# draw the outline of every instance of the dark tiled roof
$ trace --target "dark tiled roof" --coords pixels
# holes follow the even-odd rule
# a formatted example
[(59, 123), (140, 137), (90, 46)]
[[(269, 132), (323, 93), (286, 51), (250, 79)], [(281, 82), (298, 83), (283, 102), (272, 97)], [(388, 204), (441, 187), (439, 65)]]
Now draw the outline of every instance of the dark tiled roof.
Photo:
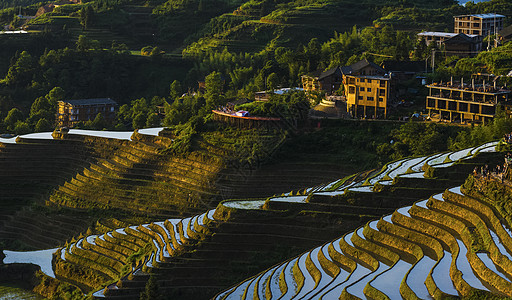
[(109, 98), (96, 98), (92, 99), (87, 99), (71, 100), (67, 100), (61, 101), (67, 103), (68, 103), (72, 105), (93, 105), (110, 104), (117, 105), (117, 103), (113, 100)]
[(381, 65), (386, 71), (391, 72), (412, 72), (417, 73), (424, 72), (425, 68), (425, 62), (423, 61), (402, 61), (390, 60), (386, 60)]
[(341, 71), (339, 67), (336, 67), (325, 71), (321, 73), (318, 79), (321, 80), (325, 78), (335, 74), (339, 72), (340, 74), (338, 75), (341, 75)]
[(460, 33), (444, 41), (445, 44), (456, 43), (464, 42), (465, 43), (476, 43), (480, 42), (476, 40), (463, 33)]
[(342, 67), (341, 70), (345, 75), (349, 75), (352, 73), (359, 71), (365, 67), (370, 66), (383, 73), (387, 72), (382, 68), (376, 64), (366, 59), (364, 59), (351, 65)]

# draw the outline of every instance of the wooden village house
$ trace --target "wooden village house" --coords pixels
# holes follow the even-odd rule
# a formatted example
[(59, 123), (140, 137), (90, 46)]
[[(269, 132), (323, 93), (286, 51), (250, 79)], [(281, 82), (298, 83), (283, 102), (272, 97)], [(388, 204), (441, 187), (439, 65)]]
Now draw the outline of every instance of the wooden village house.
[(304, 90), (308, 92), (320, 91), (328, 95), (332, 95), (341, 88), (342, 82), (342, 75), (340, 67), (336, 67), (325, 71), (319, 70), (315, 72), (302, 76), (301, 79)]
[(115, 101), (109, 98), (98, 98), (96, 99), (66, 100), (58, 102), (57, 122), (56, 122), (59, 127), (72, 127), (79, 122), (85, 122), (89, 120), (93, 120), (100, 112), (107, 122), (112, 122), (115, 117), (115, 112), (117, 105)]

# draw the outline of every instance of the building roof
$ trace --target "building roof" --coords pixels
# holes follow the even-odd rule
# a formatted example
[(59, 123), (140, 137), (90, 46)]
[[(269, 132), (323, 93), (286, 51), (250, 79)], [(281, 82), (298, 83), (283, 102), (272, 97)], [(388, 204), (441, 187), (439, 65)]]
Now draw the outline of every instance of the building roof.
[(420, 73), (425, 71), (425, 62), (423, 61), (405, 61), (389, 60), (385, 60), (381, 65), (386, 71), (391, 72), (401, 72), (416, 73)]
[(454, 18), (465, 17), (470, 16), (483, 19), (503, 18), (505, 18), (505, 16), (500, 14), (491, 13), (487, 13), (485, 14), (474, 14), (464, 15), (454, 16)]
[(457, 33), (439, 32), (434, 32), (424, 31), (426, 32), (421, 32), (416, 35), (421, 36), (427, 36), (442, 37), (449, 38), (454, 36), (458, 34)]
[[(451, 38), (455, 36), (461, 34), (459, 33), (438, 32), (430, 32), (424, 31), (426, 32), (421, 32), (416, 35), (421, 36), (429, 36), (440, 37)], [(479, 36), (478, 35), (466, 34), (464, 34), (470, 38), (474, 38)]]
[(383, 73), (383, 74), (387, 72), (383, 69), (383, 68), (372, 62), (367, 60), (368, 59), (364, 59), (349, 66), (347, 66), (341, 67), (341, 72), (346, 75), (349, 75), (355, 72), (359, 71), (365, 67), (370, 66)]
[(59, 102), (64, 102), (73, 105), (95, 105), (108, 104), (117, 105), (117, 103), (113, 100), (109, 98), (95, 98), (91, 99), (87, 99), (71, 100), (64, 100)]
[(391, 78), (387, 76), (371, 75), (348, 75), (353, 77), (369, 79), (382, 80), (391, 80)]
[(335, 68), (330, 69), (323, 72), (319, 75), (318, 80), (321, 80), (325, 78), (333, 75), (339, 72), (341, 76), (341, 71), (339, 67), (335, 67)]
[(470, 36), (463, 33), (459, 33), (452, 37), (444, 41), (446, 42), (443, 43), (448, 44), (455, 44), (463, 42), (464, 43), (480, 43), (480, 40), (476, 39), (475, 38)]

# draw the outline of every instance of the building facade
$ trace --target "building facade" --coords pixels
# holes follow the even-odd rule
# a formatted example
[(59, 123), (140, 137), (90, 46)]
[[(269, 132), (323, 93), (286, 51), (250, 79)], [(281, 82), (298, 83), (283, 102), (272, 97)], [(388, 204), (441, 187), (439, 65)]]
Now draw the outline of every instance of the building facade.
[(387, 117), (387, 107), (390, 91), (390, 78), (382, 76), (360, 75), (346, 75), (344, 78), (344, 86), (347, 105), (347, 110), (350, 115), (355, 118), (374, 119), (383, 119)]
[(342, 77), (343, 76), (339, 67), (338, 67), (323, 71), (318, 71), (302, 76), (301, 78), (303, 89), (307, 92), (321, 91), (328, 95), (332, 95), (339, 90), (343, 83)]
[(508, 113), (512, 107), (512, 102), (510, 96), (511, 91), (499, 88), (484, 83), (467, 85), (462, 82), (458, 84), (442, 84), (436, 83), (426, 86), (430, 89), (426, 101), (426, 106), (430, 118), (434, 118), (435, 114), (437, 119), (452, 122), (474, 122), (485, 123), (491, 120), (495, 116), (498, 105), (502, 105)]
[(431, 43), (435, 43), (436, 47), (447, 53), (448, 55), (469, 56), (473, 56), (477, 54), (482, 50), (482, 35), (477, 35), (461, 33), (430, 32), (422, 32), (417, 35), (419, 39), (424, 39), (428, 47)]
[(62, 127), (72, 127), (79, 122), (85, 122), (89, 120), (94, 120), (100, 112), (107, 122), (112, 122), (115, 117), (115, 112), (117, 105), (115, 101), (109, 98), (99, 98), (97, 99), (66, 100), (58, 102), (57, 121), (57, 126)]
[(503, 29), (503, 24), (505, 16), (498, 14), (490, 13), (485, 14), (478, 14), (455, 16), (454, 19), (454, 33), (462, 33), (466, 34), (486, 36), (491, 35), (497, 33)]

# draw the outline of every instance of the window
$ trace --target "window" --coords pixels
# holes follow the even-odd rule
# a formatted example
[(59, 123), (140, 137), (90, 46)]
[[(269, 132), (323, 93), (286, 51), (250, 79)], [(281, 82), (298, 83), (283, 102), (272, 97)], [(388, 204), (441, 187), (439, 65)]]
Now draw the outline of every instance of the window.
[(384, 100), (384, 98), (380, 97), (379, 98), (379, 102), (383, 102)]
[(374, 97), (367, 97), (367, 101), (374, 101)]
[(371, 79), (367, 79), (367, 82), (370, 83), (373, 81)]
[(349, 86), (349, 94), (354, 94), (355, 92), (355, 87), (353, 86)]
[(379, 96), (385, 96), (385, 94), (386, 90), (384, 89), (379, 89)]
[(363, 92), (365, 91), (365, 88), (364, 87), (360, 87), (359, 90)]
[(365, 82), (365, 80), (366, 79), (362, 78), (361, 77), (360, 82)]
[(358, 96), (358, 100), (363, 100), (363, 96)]
[(383, 80), (381, 80), (380, 83), (380, 87), (385, 87), (386, 86), (386, 82)]
[(367, 88), (367, 92), (371, 92), (371, 88)]

